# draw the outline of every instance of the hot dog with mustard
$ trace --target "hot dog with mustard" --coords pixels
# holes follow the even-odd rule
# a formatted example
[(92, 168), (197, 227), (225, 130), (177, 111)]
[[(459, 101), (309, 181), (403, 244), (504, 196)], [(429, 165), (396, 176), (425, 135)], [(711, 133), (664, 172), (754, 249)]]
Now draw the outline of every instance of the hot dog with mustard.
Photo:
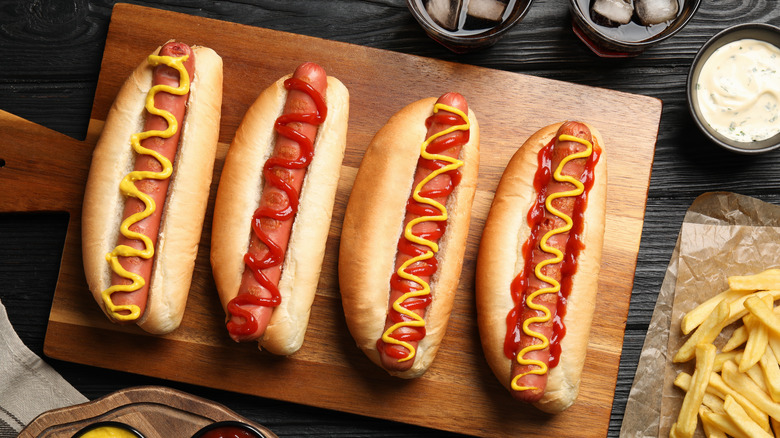
[(374, 137), (363, 158), (346, 209), (339, 252), (339, 283), (347, 324), (358, 345), (371, 360), (395, 376), (413, 378), (422, 375), (432, 362), (445, 331), (454, 300), (462, 265), (477, 177), (479, 154), (479, 130), (476, 117), (463, 96), (457, 93), (446, 93), (438, 98), (429, 98), (414, 102), (393, 115)]
[(512, 157), (500, 181), (484, 228), (477, 261), (476, 283), (478, 322), (483, 349), (491, 369), (516, 399), (528, 402), (547, 412), (560, 412), (573, 404), (577, 396), (595, 304), (606, 213), (607, 163), (603, 140), (595, 128), (585, 123), (571, 121), (548, 126), (534, 133)]
[(110, 110), (103, 130), (94, 151), (84, 198), (82, 220), (82, 244), (85, 273), (90, 290), (101, 308), (113, 322), (135, 323), (148, 332), (158, 334), (168, 333), (178, 327), (183, 316), (207, 205), (219, 131), (222, 96), (222, 60), (213, 50), (172, 41), (159, 48), (137, 67), (121, 88)]

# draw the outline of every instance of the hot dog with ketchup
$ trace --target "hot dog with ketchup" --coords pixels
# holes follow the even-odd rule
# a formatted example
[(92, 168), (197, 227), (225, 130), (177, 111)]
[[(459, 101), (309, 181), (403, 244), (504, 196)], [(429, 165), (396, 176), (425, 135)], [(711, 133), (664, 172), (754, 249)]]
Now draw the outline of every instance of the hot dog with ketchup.
[(83, 259), (87, 281), (96, 301), (111, 320), (120, 323), (135, 323), (150, 333), (163, 334), (178, 328), (184, 312), (207, 203), (218, 138), (222, 95), (222, 60), (213, 50), (203, 47), (192, 47), (180, 42), (168, 42), (139, 65), (122, 87), (113, 104), (94, 152), (83, 203), (82, 232)]
[(392, 374), (404, 378), (421, 376), (431, 364), (446, 329), (460, 275), (476, 185), (478, 167), (479, 129), (475, 115), (461, 94), (447, 93), (438, 98), (428, 98), (412, 103), (391, 117), (372, 140), (361, 163), (345, 213), (339, 255), (339, 282), (347, 324), (358, 345), (371, 360)]
[(577, 396), (594, 309), (605, 222), (607, 176), (604, 143), (594, 127), (582, 122), (566, 122), (548, 126), (534, 133), (512, 157), (501, 179), (486, 222), (478, 254), (476, 284), (479, 331), (486, 358), (494, 373), (516, 399), (532, 403), (541, 410), (553, 413), (562, 411), (574, 403)]
[(278, 355), (290, 355), (302, 346), (312, 304), (317, 288), (345, 146), (349, 104), (348, 91), (338, 79), (328, 76), (320, 65), (308, 62), (301, 65), (290, 75), (282, 78), (265, 90), (248, 110), (228, 151), (218, 189), (214, 212), (211, 253), (211, 263), (216, 284), (226, 316), (226, 327), (231, 338), (238, 342), (259, 341), (259, 347)]

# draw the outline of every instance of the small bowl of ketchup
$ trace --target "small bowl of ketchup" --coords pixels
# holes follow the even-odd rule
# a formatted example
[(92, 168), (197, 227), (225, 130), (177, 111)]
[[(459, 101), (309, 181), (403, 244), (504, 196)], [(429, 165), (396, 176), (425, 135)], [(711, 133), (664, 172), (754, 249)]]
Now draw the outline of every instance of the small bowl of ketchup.
[(210, 424), (204, 427), (194, 434), (191, 438), (276, 438), (276, 435), (269, 435), (250, 425), (239, 421), (221, 421)]

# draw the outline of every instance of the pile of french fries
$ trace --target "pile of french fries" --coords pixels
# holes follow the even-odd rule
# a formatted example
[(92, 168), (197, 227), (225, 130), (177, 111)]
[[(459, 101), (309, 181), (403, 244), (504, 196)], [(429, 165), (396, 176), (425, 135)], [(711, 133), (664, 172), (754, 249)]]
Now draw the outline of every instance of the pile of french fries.
[[(670, 429), (670, 438), (688, 438), (693, 436), (700, 418), (704, 432), (709, 438), (733, 437), (737, 438), (772, 437), (780, 436), (780, 313), (780, 306), (774, 308), (774, 301), (780, 299), (780, 269), (772, 269), (753, 275), (728, 277), (729, 289), (706, 301), (685, 315), (681, 324), (682, 333), (690, 336), (677, 352), (672, 361), (680, 363), (695, 359), (694, 375), (680, 372), (673, 383), (686, 392), (677, 420)], [(719, 350), (714, 343), (723, 329), (741, 320), (741, 324)]]

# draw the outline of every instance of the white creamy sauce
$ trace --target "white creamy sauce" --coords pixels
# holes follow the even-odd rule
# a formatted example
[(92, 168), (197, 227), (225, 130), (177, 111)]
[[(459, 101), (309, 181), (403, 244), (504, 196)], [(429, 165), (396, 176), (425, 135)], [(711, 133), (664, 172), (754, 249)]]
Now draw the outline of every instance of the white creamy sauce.
[(769, 43), (753, 39), (744, 39), (729, 43), (713, 52), (702, 67), (696, 86), (699, 108), (704, 119), (717, 132), (730, 139), (742, 142), (761, 141), (780, 133), (780, 109), (778, 105), (780, 101), (780, 49)]

